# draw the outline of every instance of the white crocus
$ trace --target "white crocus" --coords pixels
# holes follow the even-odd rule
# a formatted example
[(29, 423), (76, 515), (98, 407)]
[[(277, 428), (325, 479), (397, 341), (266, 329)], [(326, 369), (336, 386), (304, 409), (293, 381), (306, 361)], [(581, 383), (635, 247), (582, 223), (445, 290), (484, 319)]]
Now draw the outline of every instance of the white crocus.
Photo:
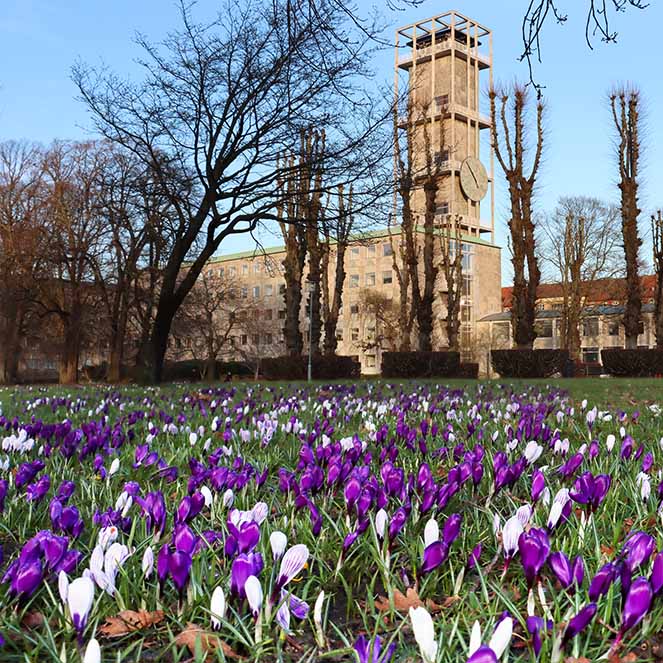
[(276, 560), (280, 558), (285, 551), (287, 544), (287, 536), (283, 532), (279, 531), (274, 531), (270, 536), (270, 546), (272, 551), (273, 559)]
[(543, 447), (534, 440), (531, 440), (526, 446), (524, 451), (524, 455), (527, 461), (527, 463), (531, 465), (539, 459), (543, 452)]
[(380, 539), (384, 539), (386, 529), (386, 525), (388, 520), (388, 515), (386, 511), (382, 508), (376, 513), (375, 520), (375, 526), (377, 535)]
[(424, 663), (434, 663), (437, 655), (437, 642), (435, 638), (435, 632), (432, 618), (428, 611), (423, 607), (409, 608), (409, 614), (415, 639), (419, 647)]
[(58, 575), (58, 588), (60, 597), (62, 602), (65, 603), (67, 602), (67, 598), (69, 585), (69, 580), (67, 574), (61, 569)]
[(101, 659), (101, 651), (100, 646), (98, 642), (95, 638), (91, 638), (86, 647), (84, 656), (83, 663), (100, 663)]
[(606, 439), (606, 447), (608, 451), (608, 452), (612, 452), (616, 442), (616, 436), (613, 434), (609, 434)]
[(516, 514), (507, 520), (502, 531), (502, 539), (505, 556), (508, 558), (512, 557), (518, 549), (518, 540), (524, 529), (522, 522)]
[(435, 518), (431, 517), (427, 522), (424, 529), (424, 544), (425, 548), (438, 541), (440, 537), (439, 526)]
[(228, 488), (224, 493), (222, 497), (222, 503), (223, 507), (229, 507), (233, 505), (234, 499), (234, 493), (232, 489)]
[(517, 509), (516, 516), (522, 524), (523, 528), (527, 526), (532, 515), (532, 508), (529, 504), (525, 504)]
[(211, 490), (206, 486), (201, 486), (200, 492), (204, 499), (206, 507), (211, 507), (213, 503), (213, 496)]
[(226, 610), (226, 604), (225, 595), (221, 586), (217, 586), (213, 592), (211, 599), (210, 609), (211, 615), (211, 624), (214, 629), (219, 629), (221, 621), (225, 618)]
[(244, 588), (249, 606), (250, 609), (254, 618), (257, 619), (260, 613), (263, 599), (263, 591), (257, 576), (251, 575), (246, 580)]
[(152, 547), (147, 547), (143, 555), (142, 562), (142, 571), (145, 578), (149, 578), (152, 573), (154, 565), (154, 553)]
[(489, 643), (489, 646), (495, 654), (497, 659), (499, 660), (505, 651), (512, 638), (513, 628), (513, 619), (510, 617), (506, 617), (499, 623), (492, 636)]
[(109, 526), (101, 529), (98, 535), (97, 541), (97, 545), (101, 547), (105, 551), (117, 538), (119, 533), (117, 526)]
[(119, 458), (115, 458), (112, 462), (108, 472), (108, 477), (112, 476), (117, 473), (120, 467), (120, 462)]
[(321, 590), (314, 605), (313, 615), (313, 619), (315, 627), (316, 641), (319, 647), (322, 648), (325, 646), (325, 641), (326, 641), (323, 628), (322, 617), (322, 611), (325, 595), (324, 590)]
[(468, 654), (468, 657), (471, 657), (481, 646), (481, 628), (478, 620), (474, 622), (471, 632)]
[(93, 604), (94, 596), (94, 584), (90, 578), (84, 576), (75, 579), (69, 585), (67, 595), (67, 603), (72, 621), (77, 631), (82, 632), (85, 627), (89, 613)]

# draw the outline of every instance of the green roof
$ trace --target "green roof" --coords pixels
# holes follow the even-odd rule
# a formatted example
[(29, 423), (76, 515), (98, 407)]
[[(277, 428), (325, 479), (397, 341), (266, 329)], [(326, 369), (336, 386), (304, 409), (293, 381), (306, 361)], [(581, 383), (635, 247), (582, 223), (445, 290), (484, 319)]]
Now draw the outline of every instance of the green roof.
[[(256, 248), (252, 250), (219, 255), (211, 258), (208, 263), (216, 263), (240, 259), (253, 258), (263, 255), (274, 255), (285, 251), (284, 245), (268, 247), (260, 249)], [(383, 228), (371, 231), (362, 232), (353, 237), (350, 241), (358, 241), (399, 235), (399, 228), (397, 226), (393, 228)], [(491, 242), (476, 236), (462, 234), (460, 239), (464, 242), (485, 246), (497, 248), (502, 248)], [(423, 234), (423, 227), (419, 226), (417, 230)]]

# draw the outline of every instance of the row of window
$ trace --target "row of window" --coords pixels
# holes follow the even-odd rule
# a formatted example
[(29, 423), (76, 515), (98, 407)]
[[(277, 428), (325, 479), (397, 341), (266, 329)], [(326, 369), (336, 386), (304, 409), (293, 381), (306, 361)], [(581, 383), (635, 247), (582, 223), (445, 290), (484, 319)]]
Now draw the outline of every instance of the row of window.
[[(584, 337), (596, 337), (600, 335), (600, 319), (597, 317), (587, 317), (582, 319), (581, 324), (581, 335)], [(538, 320), (536, 324), (537, 337), (542, 338), (553, 338), (553, 320)], [(606, 320), (604, 323), (604, 335), (616, 337), (620, 335), (621, 324), (619, 320)], [(645, 330), (643, 321), (640, 321), (639, 334), (644, 334)]]
[[(393, 284), (393, 275), (391, 270), (382, 272), (381, 280), (382, 284)], [(376, 285), (376, 273), (365, 273), (365, 286), (370, 287)], [(360, 274), (351, 274), (349, 277), (349, 288), (357, 288), (360, 284)]]

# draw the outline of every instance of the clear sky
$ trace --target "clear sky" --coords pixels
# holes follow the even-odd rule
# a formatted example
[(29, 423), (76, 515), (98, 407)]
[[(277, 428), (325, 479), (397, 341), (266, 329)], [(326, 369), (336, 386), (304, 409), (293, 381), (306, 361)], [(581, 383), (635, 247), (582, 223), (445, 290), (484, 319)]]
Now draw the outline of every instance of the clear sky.
[[(536, 70), (537, 79), (546, 86), (547, 112), (547, 139), (545, 159), (540, 178), (539, 208), (549, 209), (560, 195), (587, 194), (617, 202), (616, 174), (607, 93), (613, 84), (626, 81), (640, 86), (645, 100), (647, 132), (641, 206), (643, 232), (647, 232), (650, 211), (663, 204), (663, 124), (657, 120), (663, 109), (663, 48), (662, 44), (663, 4), (653, 1), (646, 11), (631, 10), (616, 17), (612, 26), (619, 32), (618, 43), (607, 45), (597, 42), (591, 52), (584, 43), (584, 0), (561, 0), (557, 3), (571, 15), (563, 27), (550, 22), (543, 35), (544, 62)], [(177, 23), (176, 5), (168, 0), (114, 0), (107, 2), (84, 0), (1, 0), (0, 9), (0, 139), (24, 138), (47, 142), (56, 138), (77, 139), (89, 136), (89, 121), (69, 77), (71, 65), (78, 59), (95, 64), (104, 63), (120, 73), (130, 74), (138, 69), (132, 60), (139, 54), (131, 39), (139, 31), (156, 41)], [(527, 80), (526, 64), (519, 62), (521, 15), (527, 0), (457, 0), (451, 5), (425, 0), (416, 8), (384, 14), (384, 21), (394, 28), (454, 8), (494, 30), (494, 70), (496, 81)], [(505, 220), (507, 205), (504, 186), (498, 177), (496, 219), (498, 243), (506, 247)], [(391, 82), (393, 75), (393, 53), (387, 50), (375, 57), (376, 79)], [(212, 13), (219, 4), (210, 0), (198, 0), (201, 13)], [(246, 248), (249, 238), (235, 239), (228, 250)], [(359, 0), (360, 11), (368, 12), (374, 4), (373, 0)], [(508, 280), (508, 252), (503, 251), (504, 280)]]

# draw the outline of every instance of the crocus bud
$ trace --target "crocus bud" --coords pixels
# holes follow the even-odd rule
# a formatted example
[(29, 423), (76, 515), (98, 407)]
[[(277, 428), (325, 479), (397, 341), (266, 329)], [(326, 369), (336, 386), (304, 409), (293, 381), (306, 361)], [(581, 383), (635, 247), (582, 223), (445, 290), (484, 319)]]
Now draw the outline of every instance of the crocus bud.
[(622, 622), (620, 631), (622, 634), (632, 628), (640, 622), (648, 611), (651, 605), (653, 594), (652, 589), (647, 579), (641, 576), (635, 579), (631, 585), (626, 598), (622, 614)]
[(497, 659), (501, 658), (502, 655), (512, 639), (513, 627), (513, 619), (507, 615), (498, 624), (489, 642), (490, 649), (494, 652)]
[(480, 624), (478, 620), (476, 620), (473, 625), (471, 632), (470, 638), (470, 642), (468, 652), (468, 656), (472, 656), (481, 646), (481, 629)]
[(262, 587), (257, 577), (252, 575), (247, 578), (244, 589), (248, 603), (254, 619), (257, 619), (261, 609), (263, 597)]
[(212, 628), (216, 629), (220, 629), (220, 620), (225, 619), (226, 609), (226, 604), (225, 595), (221, 587), (217, 586), (214, 590), (211, 599), (210, 607)]
[(283, 554), (285, 550), (287, 543), (287, 536), (283, 532), (279, 531), (274, 531), (270, 536), (270, 544), (274, 560), (279, 559)]
[(108, 472), (108, 477), (112, 476), (117, 473), (120, 467), (120, 462), (119, 458), (115, 458), (112, 462), (110, 468)]
[(67, 602), (74, 627), (80, 634), (84, 630), (94, 598), (94, 584), (89, 577), (80, 577), (71, 582), (68, 589), (67, 598)]
[(658, 595), (663, 587), (663, 552), (659, 552), (654, 559), (650, 580), (654, 595)]
[(439, 540), (440, 536), (439, 526), (435, 518), (430, 518), (427, 522), (424, 529), (424, 547), (427, 548), (433, 543)]
[(596, 603), (590, 603), (581, 609), (568, 623), (563, 636), (563, 642), (566, 643), (585, 629), (594, 617), (597, 611), (597, 607)]
[(411, 608), (409, 610), (409, 614), (415, 639), (419, 647), (424, 663), (434, 663), (437, 653), (437, 643), (435, 639), (435, 634), (433, 622), (431, 617), (427, 610), (423, 607)]
[(147, 547), (143, 555), (142, 562), (142, 571), (145, 578), (149, 578), (152, 573), (154, 565), (154, 553), (152, 547)]
[(377, 535), (380, 539), (384, 539), (385, 532), (388, 519), (388, 513), (383, 509), (379, 509), (375, 517), (375, 526)]
[(468, 658), (467, 663), (497, 663), (498, 659), (493, 650), (487, 645), (483, 645), (478, 649)]
[(98, 642), (95, 638), (91, 638), (86, 647), (85, 654), (84, 653), (83, 663), (100, 663), (101, 659), (101, 651), (100, 646)]

